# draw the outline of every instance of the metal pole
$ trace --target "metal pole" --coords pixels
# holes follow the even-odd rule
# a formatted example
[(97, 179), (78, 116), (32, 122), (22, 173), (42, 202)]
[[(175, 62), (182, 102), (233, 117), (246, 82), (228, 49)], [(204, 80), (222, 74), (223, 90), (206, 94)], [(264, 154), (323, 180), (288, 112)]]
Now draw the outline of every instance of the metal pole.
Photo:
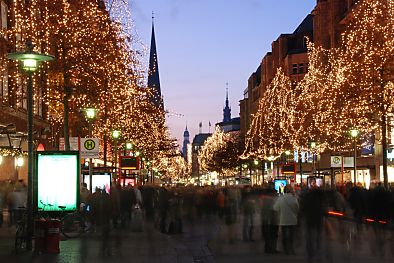
[(27, 108), (28, 114), (28, 182), (27, 205), (27, 241), (26, 245), (28, 250), (32, 250), (33, 223), (33, 206), (32, 202), (33, 198), (33, 182), (34, 184), (33, 171), (34, 160), (33, 153), (33, 97), (32, 76), (32, 72), (28, 72), (28, 84), (27, 91), (28, 99), (27, 104), (28, 110)]
[(114, 160), (115, 168), (115, 172), (117, 179), (120, 179), (118, 175), (118, 170), (117, 163), (118, 165), (117, 158), (117, 149), (118, 151), (117, 146), (117, 141), (115, 138), (115, 162)]
[(354, 137), (354, 185), (356, 186), (357, 181), (355, 180), (357, 179), (356, 172), (357, 171), (356, 164), (357, 151), (356, 144), (356, 137)]
[[(92, 184), (92, 172), (93, 168), (92, 163), (92, 158), (89, 158), (89, 188), (91, 193), (93, 193)], [(88, 124), (89, 124), (88, 126), (89, 132), (88, 130), (89, 138), (92, 138), (92, 121), (89, 121)]]
[(302, 186), (302, 181), (303, 177), (302, 179), (303, 174), (302, 165), (302, 153), (300, 150), (299, 155), (300, 170), (300, 181)]

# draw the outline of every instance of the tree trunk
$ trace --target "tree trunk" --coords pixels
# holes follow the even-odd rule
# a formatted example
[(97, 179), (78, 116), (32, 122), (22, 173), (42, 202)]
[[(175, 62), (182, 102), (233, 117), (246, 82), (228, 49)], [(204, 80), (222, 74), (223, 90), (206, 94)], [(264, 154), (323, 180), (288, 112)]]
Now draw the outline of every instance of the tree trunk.
[(71, 94), (71, 90), (69, 77), (68, 75), (67, 68), (65, 63), (66, 51), (63, 42), (62, 55), (63, 68), (64, 86), (64, 96), (63, 98), (64, 114), (63, 118), (64, 124), (63, 123), (64, 129), (64, 143), (65, 151), (69, 151), (70, 150), (69, 131), (69, 106), (68, 101)]
[(383, 168), (383, 172), (384, 188), (389, 189), (388, 185), (388, 181), (387, 160), (387, 123), (385, 107), (385, 100), (384, 85), (383, 78), (384, 70), (382, 67), (380, 71), (381, 77), (381, 81), (380, 85), (382, 97), (381, 108), (381, 115), (382, 113), (381, 120), (382, 144)]

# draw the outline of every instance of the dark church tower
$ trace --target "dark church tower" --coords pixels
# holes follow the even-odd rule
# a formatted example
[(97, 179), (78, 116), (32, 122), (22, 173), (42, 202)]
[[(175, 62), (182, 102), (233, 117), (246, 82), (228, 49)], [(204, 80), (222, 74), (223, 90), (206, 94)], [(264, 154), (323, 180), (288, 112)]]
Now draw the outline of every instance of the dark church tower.
[(189, 143), (190, 145), (189, 135), (190, 137), (189, 132), (187, 128), (187, 124), (183, 135), (184, 138), (183, 143), (183, 145), (182, 152), (185, 160), (187, 161), (188, 156), (187, 155), (187, 147)]
[(229, 105), (228, 94), (228, 87), (226, 90), (226, 97), (225, 106), (223, 110), (223, 122), (231, 122), (231, 109)]
[(160, 84), (159, 71), (158, 64), (158, 60), (156, 47), (155, 34), (154, 28), (153, 17), (152, 18), (152, 30), (151, 43), (150, 52), (149, 63), (148, 82), (148, 86), (152, 91), (152, 96), (151, 100), (154, 105), (162, 110), (164, 110), (164, 104), (162, 98)]

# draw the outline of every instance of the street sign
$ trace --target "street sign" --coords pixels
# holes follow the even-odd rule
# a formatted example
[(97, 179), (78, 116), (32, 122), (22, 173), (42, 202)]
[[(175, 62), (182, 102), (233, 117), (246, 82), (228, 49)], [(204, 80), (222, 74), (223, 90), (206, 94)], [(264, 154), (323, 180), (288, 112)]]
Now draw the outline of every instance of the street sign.
[(331, 156), (331, 167), (340, 168), (342, 167), (342, 156)]
[(335, 156), (331, 156), (331, 167), (334, 168), (341, 168), (342, 166), (342, 160), (343, 162), (343, 167), (346, 168), (354, 167), (354, 157), (349, 157)]
[[(70, 151), (79, 151), (79, 137), (69, 137), (70, 147)], [(59, 146), (59, 150), (63, 151), (65, 150), (65, 146), (64, 137), (61, 137), (60, 139)]]
[(80, 141), (80, 157), (83, 158), (99, 158), (99, 139), (97, 138), (81, 138)]

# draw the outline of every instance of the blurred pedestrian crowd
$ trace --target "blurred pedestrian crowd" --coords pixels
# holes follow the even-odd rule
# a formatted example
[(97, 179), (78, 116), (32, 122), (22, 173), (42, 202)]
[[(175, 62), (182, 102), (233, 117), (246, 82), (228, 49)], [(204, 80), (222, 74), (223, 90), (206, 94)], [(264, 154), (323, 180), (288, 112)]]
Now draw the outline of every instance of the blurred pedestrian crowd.
[[(124, 187), (117, 183), (113, 183), (108, 194), (105, 189), (96, 188), (93, 194), (86, 188), (86, 184), (82, 184), (80, 196), (81, 209), (86, 216), (88, 223), (87, 228), (93, 231), (101, 229), (104, 238), (109, 235), (111, 229), (128, 229), (132, 231), (143, 231), (145, 223), (150, 221), (163, 234), (176, 234), (183, 233), (185, 220), (189, 223), (198, 222), (218, 222), (225, 235), (224, 242), (233, 243), (241, 241), (246, 242), (253, 242), (258, 239), (263, 241), (265, 253), (274, 253), (297, 254), (295, 240), (303, 239), (309, 262), (315, 262), (321, 253), (323, 237), (349, 244), (351, 235), (354, 241), (363, 228), (371, 226), (374, 244), (372, 249), (378, 250), (387, 245), (385, 236), (391, 235), (391, 251), (394, 251), (394, 236), (392, 231), (394, 218), (394, 189), (387, 190), (380, 184), (368, 190), (359, 185), (355, 186), (350, 183), (336, 189), (326, 189), (318, 186), (312, 180), (309, 186), (286, 185), (281, 191), (276, 191), (273, 183), (256, 186), (227, 186), (223, 187), (213, 186), (195, 186), (175, 187), (147, 184), (140, 186), (129, 185)], [(26, 185), (22, 182), (4, 182), (0, 184), (0, 208), (9, 210), (9, 225), (15, 224), (19, 217), (18, 208), (26, 205)], [(344, 220), (352, 221), (357, 225), (355, 229), (345, 229)], [(5, 221), (1, 212), (0, 225)]]

